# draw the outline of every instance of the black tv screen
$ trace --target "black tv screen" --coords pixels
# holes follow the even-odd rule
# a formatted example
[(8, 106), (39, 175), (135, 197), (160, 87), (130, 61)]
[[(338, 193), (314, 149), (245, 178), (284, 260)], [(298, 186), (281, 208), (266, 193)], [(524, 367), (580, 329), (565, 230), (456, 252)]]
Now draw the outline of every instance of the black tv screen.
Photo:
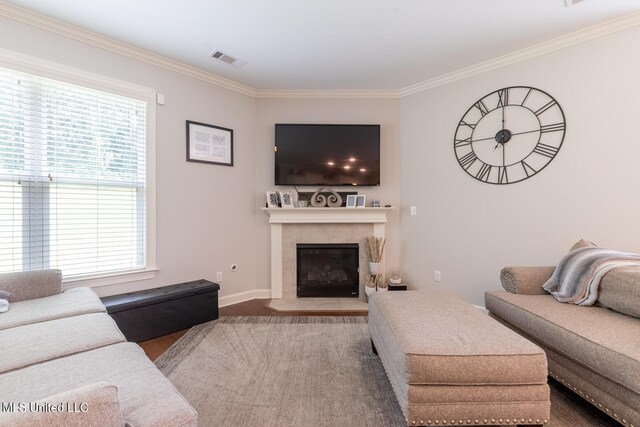
[(344, 185), (375, 186), (380, 185), (380, 125), (324, 124), (275, 124), (275, 185), (295, 185), (340, 186)]

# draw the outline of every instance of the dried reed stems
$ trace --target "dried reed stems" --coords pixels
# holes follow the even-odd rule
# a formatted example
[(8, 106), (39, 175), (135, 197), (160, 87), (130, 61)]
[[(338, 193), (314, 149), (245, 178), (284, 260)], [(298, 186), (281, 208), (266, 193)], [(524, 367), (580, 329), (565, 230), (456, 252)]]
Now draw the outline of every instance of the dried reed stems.
[(367, 236), (366, 241), (366, 249), (369, 260), (372, 262), (378, 263), (381, 262), (384, 251), (386, 241), (384, 237)]

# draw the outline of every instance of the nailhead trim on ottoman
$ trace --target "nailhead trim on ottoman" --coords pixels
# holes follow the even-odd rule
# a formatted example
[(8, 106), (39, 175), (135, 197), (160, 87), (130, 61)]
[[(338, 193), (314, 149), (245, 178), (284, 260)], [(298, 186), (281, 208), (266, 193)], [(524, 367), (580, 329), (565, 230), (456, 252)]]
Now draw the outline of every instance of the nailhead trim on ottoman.
[(400, 293), (383, 293), (372, 295), (369, 301), (369, 327), (371, 336), (409, 426), (428, 425), (445, 426), (455, 425), (548, 424), (550, 409), (546, 356), (543, 350), (453, 294), (440, 291), (408, 291)]

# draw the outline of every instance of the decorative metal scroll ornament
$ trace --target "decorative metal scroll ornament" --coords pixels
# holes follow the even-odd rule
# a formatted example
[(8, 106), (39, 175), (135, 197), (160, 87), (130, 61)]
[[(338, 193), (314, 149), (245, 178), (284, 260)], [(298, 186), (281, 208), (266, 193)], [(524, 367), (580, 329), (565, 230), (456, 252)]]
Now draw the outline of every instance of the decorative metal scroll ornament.
[[(326, 207), (324, 206), (333, 207), (340, 207), (342, 204), (342, 197), (335, 191), (331, 189), (325, 187), (318, 190), (312, 195), (311, 200), (311, 205), (314, 207)], [(321, 193), (331, 193), (327, 196)]]

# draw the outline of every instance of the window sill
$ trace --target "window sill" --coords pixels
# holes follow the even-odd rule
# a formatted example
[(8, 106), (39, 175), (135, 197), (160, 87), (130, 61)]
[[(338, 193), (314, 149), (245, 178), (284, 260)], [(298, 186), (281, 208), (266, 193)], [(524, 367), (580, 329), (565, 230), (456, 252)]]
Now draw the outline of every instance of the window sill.
[(63, 282), (63, 288), (67, 288), (84, 286), (94, 288), (119, 284), (137, 281), (153, 279), (158, 271), (158, 267), (149, 267), (143, 270), (131, 271), (93, 277), (83, 277), (64, 279)]

